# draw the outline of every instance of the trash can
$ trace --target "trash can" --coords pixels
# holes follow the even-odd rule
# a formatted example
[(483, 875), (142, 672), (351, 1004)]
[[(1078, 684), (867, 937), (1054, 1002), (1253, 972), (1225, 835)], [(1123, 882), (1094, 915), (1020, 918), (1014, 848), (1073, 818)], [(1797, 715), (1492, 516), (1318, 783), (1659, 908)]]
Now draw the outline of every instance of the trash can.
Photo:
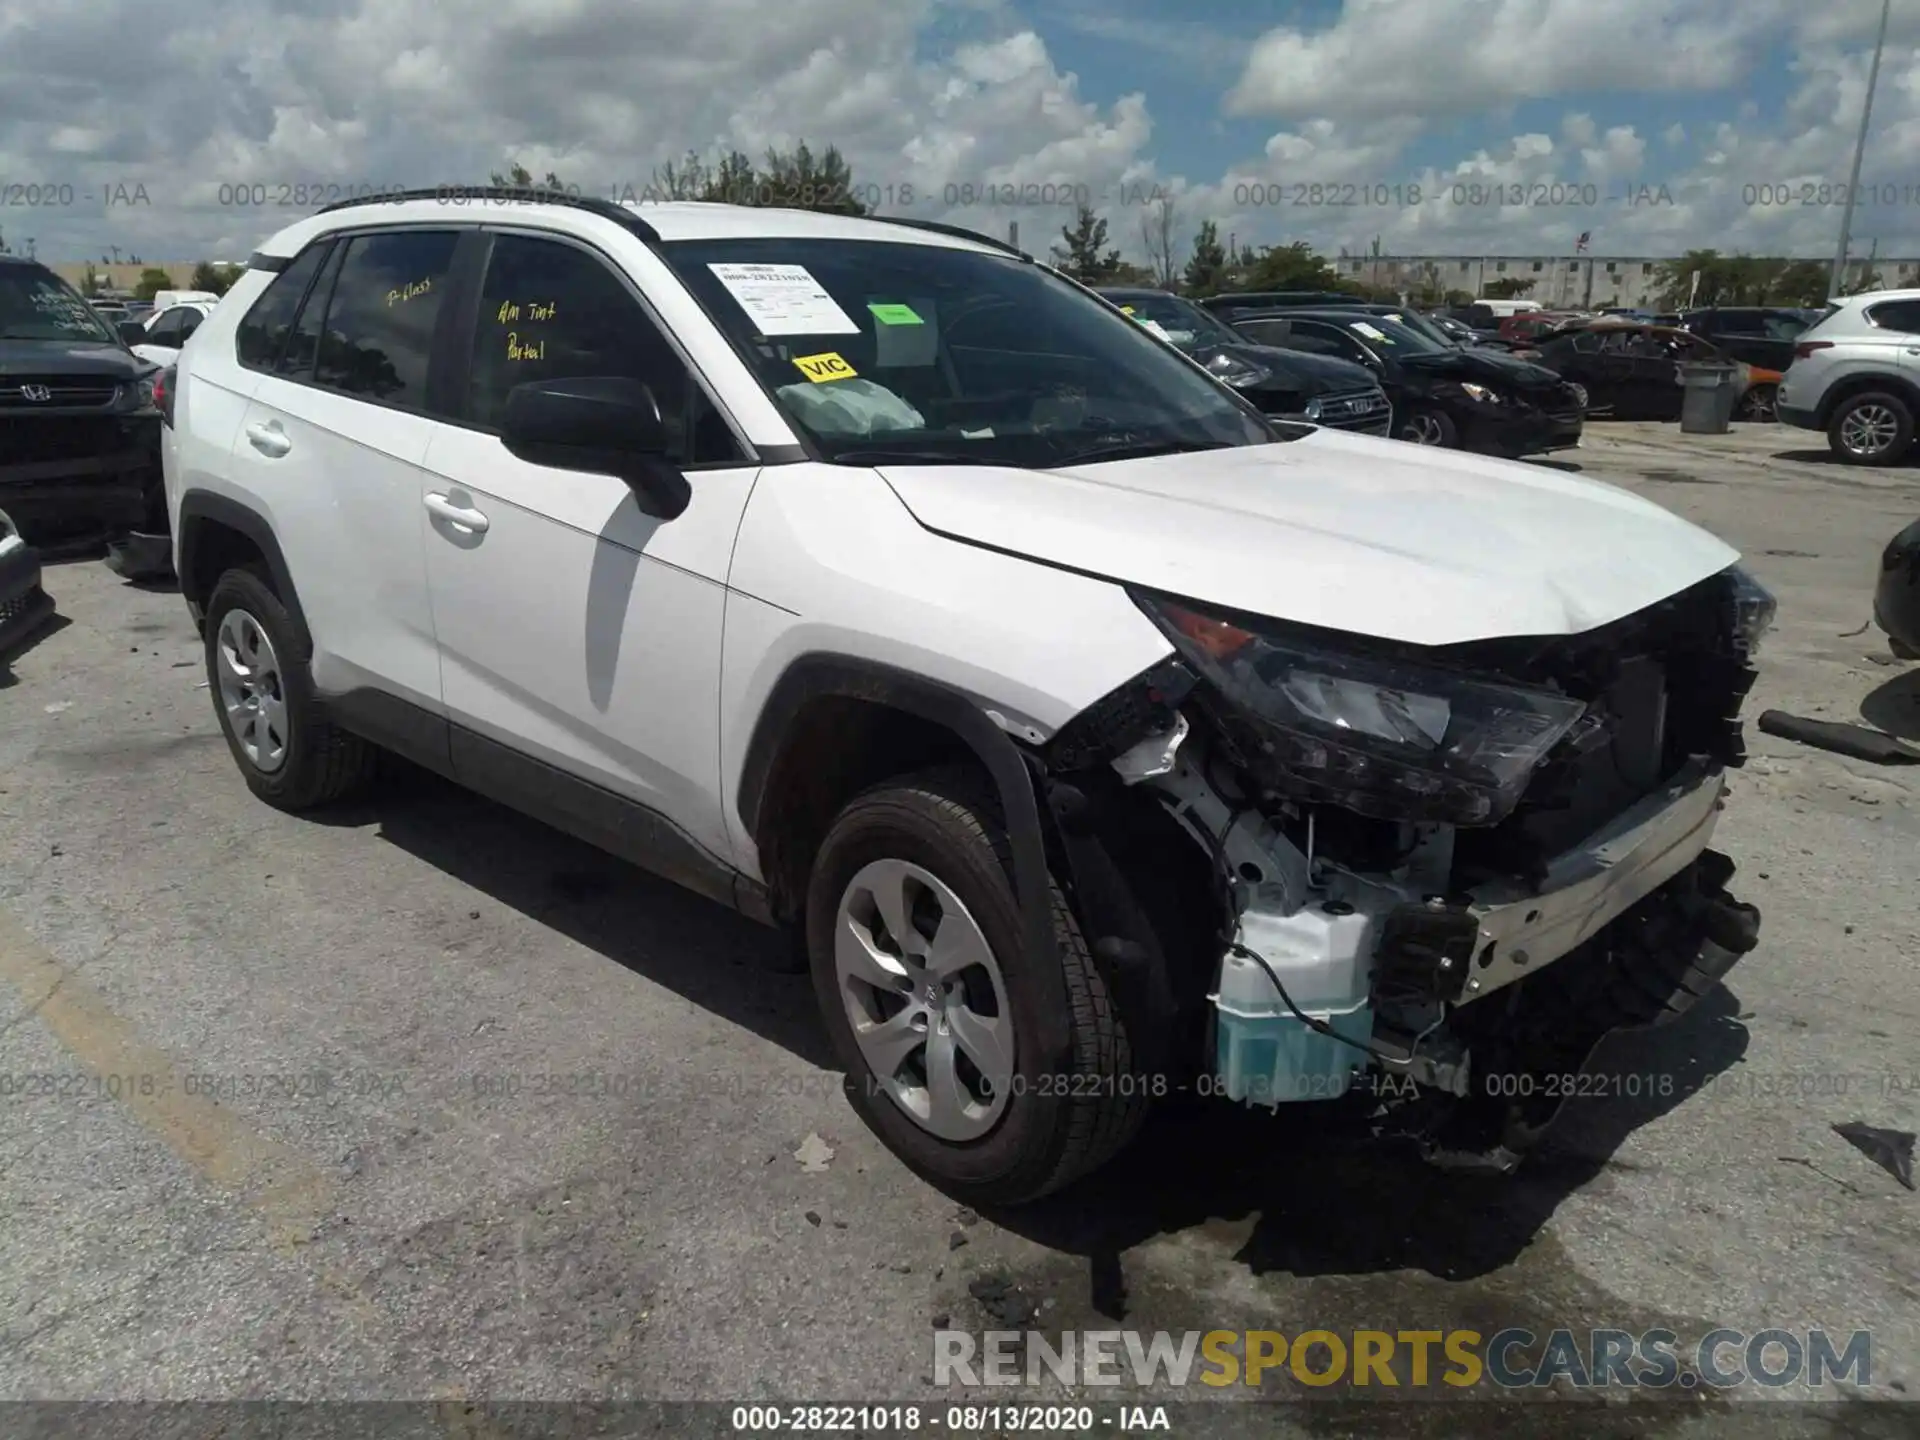
[(1732, 416), (1743, 385), (1745, 367), (1721, 362), (1692, 362), (1681, 365), (1681, 382), (1684, 389), (1680, 431), (1686, 434), (1728, 434)]

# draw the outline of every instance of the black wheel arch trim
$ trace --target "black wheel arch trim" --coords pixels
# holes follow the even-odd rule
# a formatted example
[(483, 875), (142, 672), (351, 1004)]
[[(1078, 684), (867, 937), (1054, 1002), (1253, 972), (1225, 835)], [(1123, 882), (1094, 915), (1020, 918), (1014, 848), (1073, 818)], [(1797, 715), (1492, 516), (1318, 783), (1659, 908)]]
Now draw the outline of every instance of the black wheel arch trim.
[(192, 489), (183, 495), (180, 503), (178, 573), (182, 593), (197, 613), (204, 613), (205, 595), (194, 592), (195, 552), (202, 532), (194, 521), (211, 521), (239, 532), (253, 542), (263, 556), (280, 601), (304, 630), (307, 626), (291, 574), (270, 522), (255, 509), (229, 497)]
[(1905, 402), (1920, 422), (1920, 389), (1903, 376), (1872, 372), (1844, 377), (1832, 385), (1821, 399), (1817, 413), (1820, 429), (1828, 426), (1841, 406), (1856, 396), (1877, 391), (1893, 394)]
[[(1057, 956), (1045, 827), (1029, 758), (974, 698), (949, 685), (881, 662), (817, 651), (795, 658), (772, 688), (756, 722), (737, 786), (737, 810), (749, 834), (758, 837), (770, 778), (796, 717), (812, 701), (829, 697), (857, 699), (903, 711), (952, 732), (979, 758), (996, 787), (1012, 853), (1014, 890), (1027, 950), (1032, 957)], [(1072, 1045), (1066, 1022), (1068, 999), (1060, 964), (1035, 966), (1034, 979), (1049, 992), (1042, 1013), (1045, 1032), (1034, 1036), (1042, 1073), (1053, 1073), (1064, 1063)]]

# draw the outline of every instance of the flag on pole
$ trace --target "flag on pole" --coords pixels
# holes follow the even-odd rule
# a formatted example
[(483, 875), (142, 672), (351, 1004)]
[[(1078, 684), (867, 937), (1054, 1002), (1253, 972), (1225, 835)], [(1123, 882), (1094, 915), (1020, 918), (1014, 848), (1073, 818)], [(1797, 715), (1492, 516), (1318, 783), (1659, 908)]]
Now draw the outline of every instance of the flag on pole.
[(1576, 253), (1583, 253), (1587, 251), (1591, 237), (1591, 231), (1583, 231), (1576, 240)]

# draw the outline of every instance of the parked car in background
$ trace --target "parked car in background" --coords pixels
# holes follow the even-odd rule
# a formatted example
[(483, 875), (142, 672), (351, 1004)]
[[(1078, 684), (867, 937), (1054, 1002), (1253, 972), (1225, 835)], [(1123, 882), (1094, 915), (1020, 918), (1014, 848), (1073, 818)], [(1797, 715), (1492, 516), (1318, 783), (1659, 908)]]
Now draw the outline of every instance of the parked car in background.
[(1497, 333), (1500, 340), (1514, 346), (1536, 347), (1543, 337), (1567, 325), (1588, 318), (1577, 311), (1543, 310), (1524, 312), (1503, 318), (1498, 324)]
[(153, 306), (156, 311), (165, 310), (174, 306), (189, 303), (199, 303), (205, 305), (210, 305), (217, 302), (221, 296), (213, 292), (190, 290), (160, 290), (153, 297)]
[(154, 311), (143, 321), (123, 321), (121, 332), (135, 355), (163, 367), (174, 363), (187, 340), (213, 311), (213, 301), (182, 301)]
[(1373, 373), (1360, 365), (1291, 350), (1259, 346), (1191, 300), (1153, 289), (1108, 287), (1098, 292), (1143, 323), (1150, 323), (1164, 337), (1272, 417), (1385, 436), (1391, 431), (1392, 407)]
[(1778, 414), (1787, 425), (1825, 431), (1834, 454), (1850, 464), (1880, 466), (1899, 463), (1913, 446), (1920, 409), (1920, 288), (1871, 292), (1835, 301), (1823, 319), (1798, 336), (1794, 361), (1779, 391)]
[(1541, 341), (1538, 363), (1583, 388), (1590, 414), (1625, 420), (1678, 420), (1684, 397), (1680, 366), (1695, 362), (1733, 364), (1741, 370), (1736, 418), (1761, 423), (1772, 421), (1782, 373), (1744, 364), (1711, 343), (1687, 330), (1608, 318), (1563, 328)]
[(1902, 659), (1920, 659), (1920, 520), (1916, 520), (1892, 539), (1884, 550), (1874, 598), (1875, 623), (1889, 636), (1890, 649)]
[(1332, 291), (1270, 291), (1266, 292), (1234, 292), (1207, 297), (1196, 302), (1231, 324), (1236, 316), (1262, 311), (1305, 306), (1358, 305), (1365, 303), (1363, 297), (1348, 292)]
[(164, 506), (159, 459), (159, 416), (152, 402), (152, 378), (158, 368), (129, 353), (112, 324), (51, 269), (35, 261), (0, 254), (0, 504), (31, 543), (44, 547), (49, 539), (113, 532), (142, 523)]
[(1793, 364), (1795, 343), (1811, 323), (1805, 313), (1798, 309), (1760, 307), (1716, 307), (1681, 312), (1679, 326), (1712, 342), (1724, 352), (1745, 363), (1783, 373)]
[(1574, 447), (1580, 443), (1583, 420), (1578, 394), (1553, 373), (1512, 357), (1444, 345), (1387, 317), (1332, 308), (1295, 311), (1242, 321), (1234, 327), (1258, 342), (1354, 361), (1374, 371), (1394, 408), (1396, 436), (1417, 443), (1515, 457)]

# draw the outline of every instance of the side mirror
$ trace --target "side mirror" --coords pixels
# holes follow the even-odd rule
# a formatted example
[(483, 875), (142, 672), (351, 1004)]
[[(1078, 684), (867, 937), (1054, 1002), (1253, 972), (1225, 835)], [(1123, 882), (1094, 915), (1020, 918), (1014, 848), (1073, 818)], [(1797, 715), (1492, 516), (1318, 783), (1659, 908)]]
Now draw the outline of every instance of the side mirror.
[(613, 475), (627, 483), (642, 510), (665, 521), (678, 517), (691, 501), (691, 488), (682, 473), (667, 460), (668, 437), (656, 398), (646, 384), (624, 377), (589, 377), (525, 383), (508, 392), (501, 438), (509, 452), (528, 462), (566, 470)]
[(119, 335), (124, 344), (130, 347), (145, 343), (148, 337), (145, 327), (139, 321), (121, 320), (117, 326)]

